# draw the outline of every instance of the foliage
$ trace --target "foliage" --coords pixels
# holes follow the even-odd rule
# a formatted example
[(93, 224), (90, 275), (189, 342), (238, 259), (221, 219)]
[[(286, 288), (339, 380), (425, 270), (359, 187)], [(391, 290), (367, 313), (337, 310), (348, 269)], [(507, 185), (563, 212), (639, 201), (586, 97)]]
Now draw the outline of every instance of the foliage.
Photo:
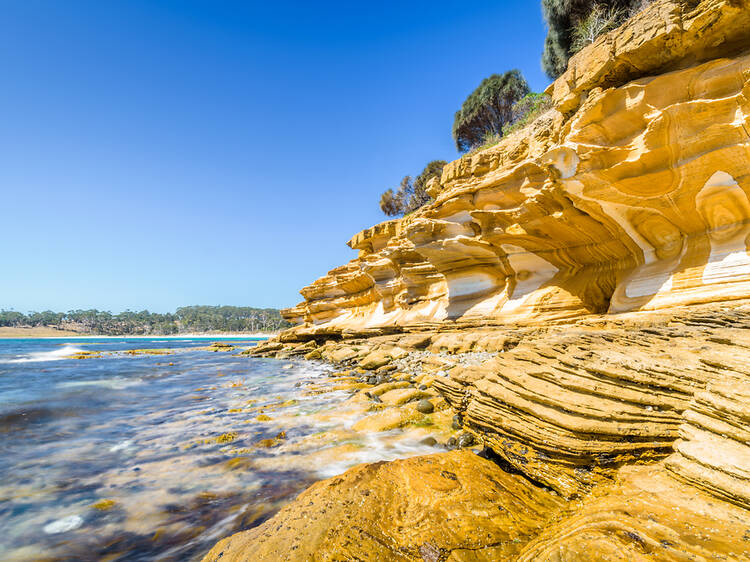
[(471, 155), (480, 152), (497, 144), (502, 140), (503, 136), (502, 134), (492, 133), (485, 134), (478, 145), (473, 147), (466, 155)]
[(393, 189), (387, 189), (381, 196), (380, 203), (380, 207), (384, 214), (388, 216), (396, 216), (402, 213), (402, 207), (400, 199), (394, 193)]
[(615, 28), (625, 20), (650, 4), (654, 0), (542, 0), (542, 10), (548, 29), (542, 57), (542, 66), (549, 77), (555, 79), (565, 71), (569, 58), (601, 34)]
[(571, 48), (573, 52), (577, 52), (593, 42), (600, 35), (614, 29), (622, 20), (625, 12), (623, 9), (612, 6), (607, 7), (596, 4), (587, 16), (578, 21), (571, 31)]
[(434, 177), (439, 177), (442, 173), (443, 168), (447, 163), (442, 160), (435, 160), (428, 163), (419, 175), (412, 181), (411, 176), (404, 176), (396, 193), (390, 188), (381, 195), (380, 208), (387, 216), (396, 216), (410, 213), (430, 202), (431, 198), (426, 190), (427, 183)]
[(535, 120), (537, 117), (551, 108), (552, 104), (551, 98), (546, 93), (537, 93), (531, 92), (514, 104), (512, 111), (513, 116), (512, 121), (503, 128), (503, 135), (506, 136), (524, 127)]
[(443, 169), (447, 162), (443, 160), (434, 160), (429, 162), (415, 179), (413, 183), (413, 191), (410, 196), (405, 209), (406, 213), (414, 211), (432, 200), (431, 196), (427, 193), (426, 188), (428, 183), (432, 178), (441, 176)]
[(543, 93), (532, 93), (526, 95), (513, 105), (512, 110), (512, 120), (503, 127), (502, 135), (493, 132), (485, 134), (480, 143), (467, 153), (470, 155), (479, 152), (497, 144), (506, 136), (521, 129), (532, 122), (543, 113), (552, 107), (552, 102), (550, 97)]
[(479, 86), (467, 98), (460, 109), (456, 112), (453, 125), (453, 137), (458, 151), (465, 152), (480, 145), (488, 134), (501, 135), (503, 127), (512, 120), (512, 106), (530, 91), (529, 86), (519, 70), (512, 70), (502, 75), (495, 74), (483, 80)]
[(196, 332), (241, 332), (272, 331), (288, 327), (287, 323), (276, 309), (262, 309), (247, 307), (219, 306), (191, 306), (178, 308), (174, 314), (152, 313), (146, 310), (138, 312), (128, 310), (115, 315), (107, 311), (91, 310), (76, 310), (60, 313), (50, 311), (32, 312), (27, 315), (14, 311), (0, 310), (0, 326), (23, 327), (53, 326), (58, 328), (75, 330), (87, 333), (109, 335), (154, 334), (163, 335)]

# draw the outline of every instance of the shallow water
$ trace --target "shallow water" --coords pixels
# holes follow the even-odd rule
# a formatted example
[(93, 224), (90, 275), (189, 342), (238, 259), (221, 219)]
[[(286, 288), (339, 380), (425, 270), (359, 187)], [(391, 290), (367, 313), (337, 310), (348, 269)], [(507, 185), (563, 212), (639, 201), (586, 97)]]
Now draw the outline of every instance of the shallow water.
[[(355, 419), (338, 407), (351, 394), (343, 391), (318, 393), (306, 390), (326, 381), (330, 368), (321, 363), (259, 359), (206, 350), (207, 339), (163, 340), (165, 339), (37, 340), (0, 340), (0, 526), (4, 536), (0, 546), (0, 560), (65, 559), (177, 560), (199, 559), (217, 540), (233, 532), (260, 524), (312, 482), (341, 472), (358, 462), (397, 458), (432, 451), (427, 447), (390, 433), (358, 437), (346, 432)], [(127, 355), (124, 351), (143, 348), (169, 350), (167, 355)], [(73, 360), (67, 356), (84, 351), (102, 352), (100, 357)], [(243, 347), (254, 345), (253, 341), (241, 340), (232, 342)]]

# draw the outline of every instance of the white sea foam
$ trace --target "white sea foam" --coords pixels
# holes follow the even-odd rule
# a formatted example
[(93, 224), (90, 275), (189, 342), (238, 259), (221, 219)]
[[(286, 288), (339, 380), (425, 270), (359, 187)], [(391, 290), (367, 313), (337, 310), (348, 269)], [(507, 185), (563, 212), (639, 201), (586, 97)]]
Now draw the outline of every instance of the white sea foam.
[(131, 445), (133, 441), (127, 440), (125, 440), (113, 446), (108, 450), (111, 452), (117, 452), (121, 450), (125, 449)]
[(142, 383), (142, 379), (138, 378), (113, 377), (111, 378), (80, 381), (71, 381), (59, 383), (56, 387), (61, 388), (69, 388), (93, 386), (98, 386), (114, 390), (119, 390)]
[(30, 353), (7, 361), (7, 363), (45, 362), (62, 360), (86, 350), (70, 345), (66, 345), (50, 351), (36, 352)]
[(43, 529), (46, 534), (56, 534), (70, 531), (79, 528), (83, 523), (83, 519), (77, 515), (71, 515), (45, 525)]

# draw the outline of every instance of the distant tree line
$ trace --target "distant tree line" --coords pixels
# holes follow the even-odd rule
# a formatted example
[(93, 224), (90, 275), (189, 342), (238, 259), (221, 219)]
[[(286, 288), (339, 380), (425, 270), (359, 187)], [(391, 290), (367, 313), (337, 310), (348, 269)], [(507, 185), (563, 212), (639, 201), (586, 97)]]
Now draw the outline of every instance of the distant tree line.
[(279, 310), (270, 308), (263, 309), (248, 307), (220, 306), (189, 306), (179, 308), (173, 313), (159, 314), (145, 310), (137, 312), (128, 310), (118, 314), (94, 309), (63, 312), (42, 311), (25, 314), (10, 310), (0, 310), (0, 326), (17, 327), (35, 327), (46, 326), (99, 335), (166, 335), (197, 332), (252, 332), (280, 330), (290, 326), (281, 316)]

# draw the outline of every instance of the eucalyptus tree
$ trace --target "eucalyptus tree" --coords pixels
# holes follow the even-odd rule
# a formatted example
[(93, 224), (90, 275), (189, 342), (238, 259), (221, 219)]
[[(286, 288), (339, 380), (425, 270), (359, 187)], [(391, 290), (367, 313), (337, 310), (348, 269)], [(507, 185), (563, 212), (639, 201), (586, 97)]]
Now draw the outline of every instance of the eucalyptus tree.
[(484, 79), (476, 89), (467, 97), (462, 106), (455, 114), (453, 126), (453, 138), (459, 151), (464, 152), (481, 145), (490, 136), (502, 136), (503, 127), (513, 119), (513, 105), (531, 91), (528, 84), (519, 70), (515, 69), (502, 74), (494, 74)]

